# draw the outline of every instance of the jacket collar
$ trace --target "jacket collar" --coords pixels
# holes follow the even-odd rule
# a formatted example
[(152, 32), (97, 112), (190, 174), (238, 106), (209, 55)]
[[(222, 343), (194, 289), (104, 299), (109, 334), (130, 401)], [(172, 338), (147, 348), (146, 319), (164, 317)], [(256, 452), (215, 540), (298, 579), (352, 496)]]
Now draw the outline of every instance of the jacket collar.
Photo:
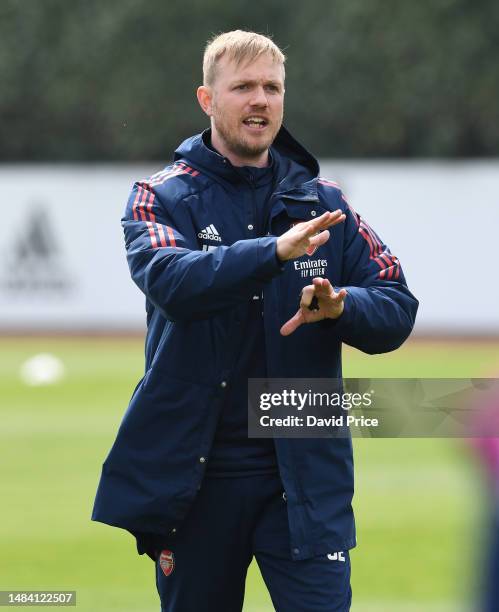
[[(315, 157), (306, 150), (290, 133), (285, 127), (282, 125), (270, 149), (274, 171), (277, 175), (276, 192), (291, 194), (293, 191), (293, 197), (304, 200), (317, 199), (317, 187), (316, 182), (319, 171), (319, 165)], [(241, 173), (236, 170), (229, 160), (207, 145), (210, 140), (211, 129), (207, 129), (202, 133), (191, 137), (186, 140), (175, 150), (174, 161), (185, 159), (193, 167), (217, 180), (221, 179), (234, 184), (242, 181)]]

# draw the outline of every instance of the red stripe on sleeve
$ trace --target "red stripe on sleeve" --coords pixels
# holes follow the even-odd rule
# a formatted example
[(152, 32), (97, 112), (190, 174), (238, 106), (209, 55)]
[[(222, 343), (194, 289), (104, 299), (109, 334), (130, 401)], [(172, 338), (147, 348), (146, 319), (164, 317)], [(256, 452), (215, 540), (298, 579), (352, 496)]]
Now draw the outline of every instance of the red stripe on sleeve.
[(375, 257), (376, 256), (378, 251), (376, 242), (373, 237), (366, 223), (361, 219), (360, 218), (359, 230), (359, 232), (361, 227), (364, 233), (362, 235), (366, 234), (367, 235), (368, 235), (370, 239), (369, 243), (370, 247), (370, 253), (371, 257)]
[(390, 262), (386, 270), (388, 272), (387, 276), (388, 280), (393, 278), (396, 279), (400, 276), (400, 267), (399, 260), (395, 257), (386, 253), (382, 253), (378, 259), (383, 259), (381, 260), (386, 261)]
[(162, 184), (171, 178), (184, 174), (188, 174), (193, 177), (200, 175), (199, 171), (195, 170), (183, 162), (175, 162), (175, 164), (170, 168), (157, 173), (150, 178), (146, 183), (151, 186), (157, 186)]
[[(348, 208), (350, 211), (354, 219), (357, 226), (359, 226), (360, 222), (360, 217), (353, 207), (349, 204), (347, 203)], [(342, 198), (347, 202), (343, 195), (342, 194)]]
[(143, 190), (143, 194), (140, 202), (138, 208), (140, 215), (142, 221), (147, 221), (147, 218), (145, 213), (144, 206), (147, 197), (148, 191), (144, 189)]
[(158, 246), (156, 237), (153, 226), (151, 222), (147, 221), (147, 225), (150, 236), (151, 242), (153, 248), (157, 248)]
[(167, 171), (164, 171), (156, 176), (153, 180), (149, 181), (151, 186), (156, 186), (160, 185), (170, 178), (176, 176), (180, 173), (178, 168), (174, 168)]
[(169, 240), (172, 247), (176, 247), (176, 242), (174, 236), (173, 230), (168, 226), (165, 226), (167, 231)]
[(155, 195), (153, 191), (151, 191), (150, 194), (147, 205), (147, 212), (148, 210), (150, 220), (155, 224), (156, 220), (154, 213), (152, 212), (152, 208), (155, 197)]
[(323, 177), (319, 177), (317, 182), (326, 186), (332, 186), (330, 187), (340, 188), (339, 184), (336, 182)]
[(386, 262), (388, 266), (390, 266), (394, 264), (393, 258), (387, 255), (388, 254), (384, 252), (379, 255), (379, 258)]
[(160, 242), (162, 247), (166, 247), (168, 245), (167, 244), (163, 228), (163, 226), (158, 224), (156, 225), (160, 239)]
[(373, 245), (370, 237), (366, 231), (364, 230), (362, 226), (359, 227), (359, 232), (363, 237), (369, 245), (370, 253), (371, 258), (373, 254)]
[(377, 248), (376, 249), (376, 255), (379, 255), (382, 251), (382, 244), (370, 226), (364, 222), (364, 225), (366, 229), (369, 233), (373, 241)]
[(371, 227), (348, 205), (354, 217), (358, 217), (359, 221), (359, 232), (368, 244), (370, 252), (370, 259), (377, 263), (380, 268), (379, 277), (382, 279), (386, 278), (391, 279), (398, 279), (400, 275), (400, 264), (398, 259), (389, 253)]
[(373, 260), (374, 261), (379, 265), (382, 270), (386, 270), (388, 267), (383, 261), (378, 258), (372, 258)]
[(199, 175), (199, 171), (194, 170), (194, 169), (183, 162), (178, 162), (178, 166), (180, 167), (183, 172), (181, 173), (186, 173), (194, 177), (195, 176)]
[(140, 194), (141, 195), (142, 188), (139, 184), (137, 191), (132, 208), (134, 220), (138, 221), (137, 206), (137, 205), (139, 198)]
[(364, 238), (368, 244), (370, 249), (370, 259), (374, 261), (379, 265), (381, 269), (387, 268), (387, 265), (379, 257), (375, 256), (375, 248), (372, 242), (372, 238), (370, 233), (365, 229), (362, 223), (359, 228), (359, 232)]

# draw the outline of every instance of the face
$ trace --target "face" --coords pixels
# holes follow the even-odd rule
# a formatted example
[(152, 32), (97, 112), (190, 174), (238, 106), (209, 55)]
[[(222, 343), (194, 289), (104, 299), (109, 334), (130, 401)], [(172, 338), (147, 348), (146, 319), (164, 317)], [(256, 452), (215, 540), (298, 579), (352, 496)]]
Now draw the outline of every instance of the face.
[(213, 145), (236, 165), (253, 164), (258, 165), (267, 160), (268, 150), (281, 126), (283, 117), (284, 88), (283, 67), (266, 54), (249, 63), (238, 65), (222, 56), (218, 63), (216, 80), (212, 87), (201, 87), (198, 96), (201, 105), (207, 114), (211, 117)]

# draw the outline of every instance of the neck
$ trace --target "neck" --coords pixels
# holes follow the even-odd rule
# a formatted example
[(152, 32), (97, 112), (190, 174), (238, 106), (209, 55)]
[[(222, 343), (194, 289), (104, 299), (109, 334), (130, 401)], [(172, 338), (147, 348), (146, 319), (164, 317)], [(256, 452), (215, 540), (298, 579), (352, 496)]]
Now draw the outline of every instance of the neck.
[(223, 140), (216, 131), (212, 129), (211, 138), (212, 145), (220, 154), (228, 159), (234, 167), (250, 166), (262, 168), (268, 166), (269, 158), (269, 153), (268, 149), (257, 155), (251, 156), (244, 156), (235, 153), (228, 148)]

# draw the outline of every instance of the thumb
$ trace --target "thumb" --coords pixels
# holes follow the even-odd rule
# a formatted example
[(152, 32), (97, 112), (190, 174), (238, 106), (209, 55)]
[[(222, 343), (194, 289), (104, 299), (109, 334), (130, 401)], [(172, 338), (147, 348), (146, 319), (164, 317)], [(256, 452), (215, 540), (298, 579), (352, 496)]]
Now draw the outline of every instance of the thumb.
[(299, 326), (305, 322), (303, 316), (301, 309), (297, 311), (297, 313), (282, 326), (280, 330), (281, 335), (287, 336), (294, 332)]

